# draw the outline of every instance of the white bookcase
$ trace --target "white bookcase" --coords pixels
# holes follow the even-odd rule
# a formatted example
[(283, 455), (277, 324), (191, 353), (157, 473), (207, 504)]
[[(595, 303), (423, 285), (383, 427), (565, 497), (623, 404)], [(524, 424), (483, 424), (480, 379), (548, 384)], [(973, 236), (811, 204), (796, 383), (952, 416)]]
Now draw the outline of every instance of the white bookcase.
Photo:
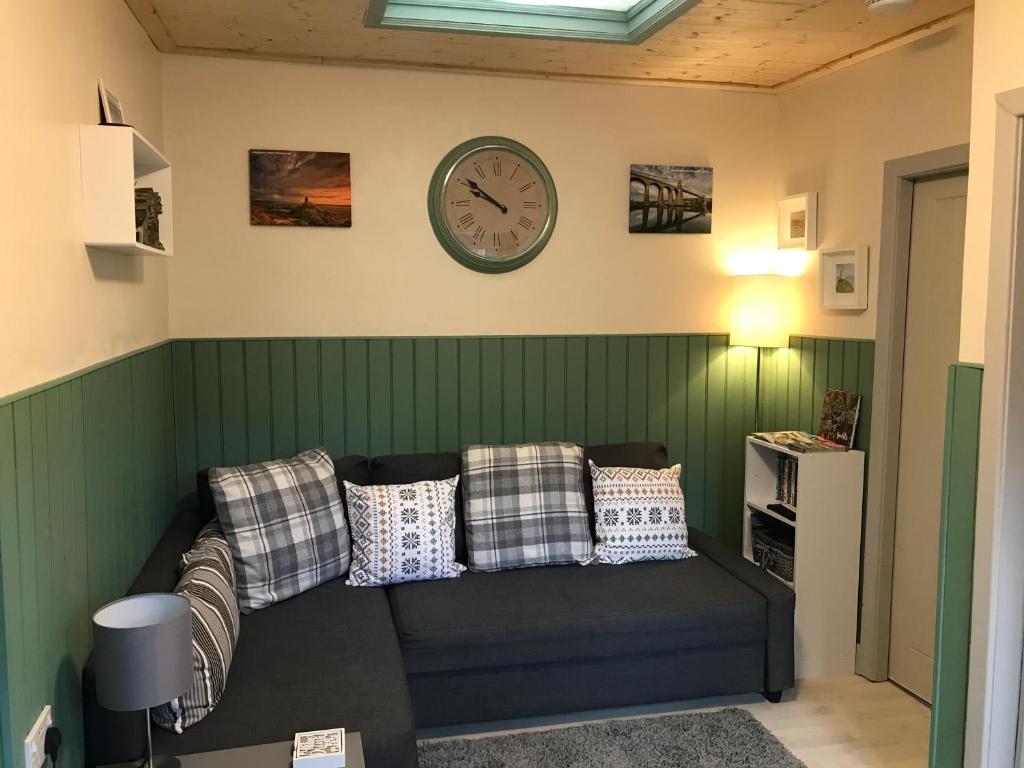
[[(173, 252), (171, 164), (163, 155), (135, 129), (129, 126), (109, 126), (81, 125), (80, 134), (84, 240), (86, 246), (127, 254), (147, 254), (170, 256)], [(165, 248), (161, 250), (136, 242), (135, 209), (135, 188), (150, 187), (160, 194), (163, 208), (160, 218), (160, 239)]]
[[(746, 558), (753, 561), (751, 513), (759, 512), (771, 519), (771, 525), (787, 526), (795, 532), (793, 582), (786, 582), (796, 592), (796, 672), (798, 679), (854, 674), (858, 600), (864, 456), (862, 451), (798, 453), (748, 436), (746, 445), (745, 498), (743, 517), (743, 551)], [(776, 502), (779, 456), (796, 459), (796, 504), (788, 507), (796, 514), (793, 522), (767, 508)]]

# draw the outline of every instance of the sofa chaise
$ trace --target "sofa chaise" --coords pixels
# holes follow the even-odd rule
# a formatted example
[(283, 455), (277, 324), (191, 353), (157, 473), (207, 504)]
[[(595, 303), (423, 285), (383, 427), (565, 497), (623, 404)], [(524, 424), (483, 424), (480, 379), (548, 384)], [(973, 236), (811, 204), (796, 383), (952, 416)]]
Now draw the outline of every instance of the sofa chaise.
[[(154, 729), (155, 751), (179, 755), (290, 739), (298, 731), (337, 726), (361, 732), (368, 765), (374, 768), (413, 768), (417, 765), (415, 729), (724, 695), (762, 693), (773, 702), (794, 683), (793, 591), (721, 543), (691, 527), (689, 544), (700, 555), (690, 559), (620, 565), (552, 566), (488, 573), (465, 573), (459, 579), (409, 583), (380, 588), (347, 587), (340, 578), (275, 606), (242, 617), (240, 636), (224, 697), (213, 713), (180, 735)], [(91, 661), (82, 673), (88, 767), (137, 758), (145, 752), (144, 714), (110, 712), (97, 705)], [(181, 512), (165, 533), (128, 593), (172, 591), (177, 581), (178, 563), (214, 510), (205, 472), (198, 477), (198, 507)], [(338, 483), (391, 484), (452, 477), (461, 470), (458, 453), (335, 459)], [(667, 467), (665, 447), (652, 442), (587, 447), (586, 456), (602, 466)], [(466, 562), (459, 495), (456, 558)], [(587, 503), (593, 516), (592, 493), (587, 487)]]

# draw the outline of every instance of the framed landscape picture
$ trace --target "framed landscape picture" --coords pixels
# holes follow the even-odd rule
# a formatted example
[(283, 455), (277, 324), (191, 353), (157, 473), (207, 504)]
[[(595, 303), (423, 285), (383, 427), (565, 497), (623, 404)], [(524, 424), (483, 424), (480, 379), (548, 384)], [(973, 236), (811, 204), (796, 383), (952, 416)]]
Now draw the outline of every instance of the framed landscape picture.
[(256, 226), (347, 227), (352, 226), (350, 158), (349, 153), (252, 149), (249, 153), (250, 199), (250, 224)]
[(822, 249), (819, 258), (820, 302), (823, 309), (863, 310), (867, 308), (868, 271), (868, 247), (864, 245), (852, 247), (831, 249)]
[(782, 249), (797, 248), (807, 250), (817, 249), (817, 193), (804, 193), (785, 198), (778, 204), (778, 248)]
[(707, 167), (677, 166), (669, 165), (631, 165), (629, 183), (629, 233), (644, 233), (710, 234), (712, 225), (713, 168)]

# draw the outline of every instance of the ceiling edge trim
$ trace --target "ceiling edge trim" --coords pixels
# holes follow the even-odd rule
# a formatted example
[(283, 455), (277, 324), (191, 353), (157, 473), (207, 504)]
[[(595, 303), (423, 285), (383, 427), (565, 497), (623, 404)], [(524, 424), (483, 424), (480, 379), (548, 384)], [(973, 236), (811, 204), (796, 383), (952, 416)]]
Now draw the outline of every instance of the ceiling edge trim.
[(147, 34), (158, 51), (165, 53), (171, 53), (175, 51), (177, 46), (158, 12), (150, 0), (125, 0), (126, 4), (140, 25)]
[(178, 55), (270, 61), (331, 66), (350, 68), (365, 68), (406, 71), (413, 70), (447, 74), (471, 75), (598, 84), (635, 85), (654, 87), (669, 87), (748, 92), (767, 94), (774, 92), (774, 86), (740, 83), (676, 79), (633, 78), (621, 76), (597, 75), (574, 73), (554, 73), (526, 70), (507, 70), (414, 62), (310, 56), (297, 54), (259, 54), (248, 51), (179, 46), (171, 52)]
[(778, 93), (784, 93), (833, 73), (891, 51), (965, 22), (973, 16), (974, 5), (971, 5), (868, 47), (851, 53), (808, 72), (774, 85), (771, 90)]

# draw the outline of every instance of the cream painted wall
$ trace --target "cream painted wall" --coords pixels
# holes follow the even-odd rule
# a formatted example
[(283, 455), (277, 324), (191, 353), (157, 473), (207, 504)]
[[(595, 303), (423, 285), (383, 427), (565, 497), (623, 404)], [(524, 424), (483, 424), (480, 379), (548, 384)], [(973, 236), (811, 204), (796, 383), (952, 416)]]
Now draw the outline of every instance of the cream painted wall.
[(0, 124), (0, 146), (4, 146), (4, 181), (0, 191), (0, 397), (167, 338), (166, 261), (154, 258), (140, 259), (87, 253), (81, 241), (81, 199), (78, 125), (98, 122), (96, 81), (99, 76), (123, 100), (128, 118), (159, 146), (162, 140), (162, 105), (160, 57), (122, 0), (34, 0), (4, 4), (0, 90), (8, 107)]
[[(722, 268), (727, 255), (775, 241), (774, 205), (779, 196), (778, 99), (767, 95), (608, 85), (171, 56), (163, 60), (167, 148), (175, 173), (176, 253), (170, 264), (171, 335), (177, 337), (724, 331), (728, 326), (729, 281)], [(548, 248), (529, 266), (505, 275), (481, 275), (456, 264), (436, 243), (426, 214), (426, 189), (435, 165), (448, 150), (466, 138), (494, 133), (510, 136), (531, 146), (547, 162), (559, 191), (559, 219)], [(250, 227), (248, 222), (247, 151), (251, 148), (336, 150), (351, 152), (355, 225), (349, 230)], [(713, 235), (628, 235), (626, 219), (629, 163), (709, 164), (715, 167)]]
[(1021, 34), (1024, 29), (1024, 4), (1017, 0), (985, 0), (976, 6), (975, 48), (971, 118), (971, 177), (969, 181), (960, 358), (964, 361), (983, 362), (984, 358), (990, 236), (992, 208), (996, 94), (1024, 86), (1024, 48), (1021, 44)]
[(879, 243), (881, 226), (883, 165), (888, 160), (968, 142), (970, 135), (972, 24), (967, 22), (781, 94), (781, 130), (785, 159), (782, 172), (786, 195), (812, 190), (819, 191), (819, 245), (826, 248), (865, 244), (870, 247), (869, 308), (864, 312), (819, 310), (817, 258), (810, 259), (809, 268), (799, 282), (806, 317), (801, 332), (810, 335), (872, 339), (875, 335)]

